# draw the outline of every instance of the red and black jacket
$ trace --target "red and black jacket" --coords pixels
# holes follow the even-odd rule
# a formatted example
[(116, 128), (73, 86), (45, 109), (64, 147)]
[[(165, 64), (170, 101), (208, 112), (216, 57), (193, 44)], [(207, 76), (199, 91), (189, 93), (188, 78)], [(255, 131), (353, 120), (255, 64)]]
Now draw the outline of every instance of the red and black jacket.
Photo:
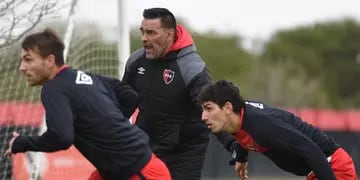
[[(209, 131), (205, 124), (201, 121), (201, 108), (197, 101), (197, 97), (202, 87), (211, 82), (211, 79), (207, 68), (204, 62), (197, 52), (191, 36), (182, 26), (178, 25), (177, 30), (178, 38), (168, 54), (163, 57), (155, 60), (150, 60), (145, 57), (144, 48), (139, 49), (133, 53), (127, 62), (123, 80), (129, 84), (136, 90), (139, 95), (139, 113), (137, 117), (136, 124), (149, 135), (153, 150), (158, 155), (162, 153), (169, 153), (176, 148), (178, 144), (197, 144), (208, 143), (209, 139), (208, 135)], [(226, 137), (222, 137), (222, 142), (227, 149), (233, 139), (230, 135)], [(164, 146), (159, 147), (160, 144)]]
[[(332, 154), (339, 146), (333, 139), (317, 128), (303, 121), (298, 117), (291, 113), (283, 110), (267, 106), (260, 102), (246, 101), (243, 111), (244, 113), (241, 117), (241, 129), (234, 135), (240, 145), (241, 145), (244, 150), (260, 152), (269, 158), (279, 167), (284, 170), (292, 173), (296, 175), (305, 176), (311, 171), (314, 171), (319, 179), (327, 179), (325, 180), (335, 179), (333, 172), (326, 158)], [(246, 152), (243, 156), (247, 156)]]

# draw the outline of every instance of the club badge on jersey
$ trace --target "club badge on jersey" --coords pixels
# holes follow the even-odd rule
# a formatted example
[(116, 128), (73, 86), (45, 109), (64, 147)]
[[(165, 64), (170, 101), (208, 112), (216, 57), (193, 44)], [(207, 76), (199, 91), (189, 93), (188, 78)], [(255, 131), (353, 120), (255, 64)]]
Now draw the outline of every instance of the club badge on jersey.
[(165, 84), (169, 84), (173, 81), (175, 74), (175, 72), (169, 69), (165, 69), (163, 72), (163, 81), (164, 79)]

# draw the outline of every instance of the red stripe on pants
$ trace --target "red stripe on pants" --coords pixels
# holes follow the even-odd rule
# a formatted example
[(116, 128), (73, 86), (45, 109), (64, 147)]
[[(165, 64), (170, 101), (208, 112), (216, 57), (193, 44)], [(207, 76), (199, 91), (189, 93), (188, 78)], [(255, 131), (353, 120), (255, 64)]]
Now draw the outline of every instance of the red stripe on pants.
[[(358, 179), (356, 173), (355, 167), (352, 159), (350, 155), (342, 148), (338, 148), (331, 156), (331, 159), (330, 164), (337, 179), (338, 180), (356, 180)], [(305, 179), (308, 180), (318, 180), (315, 174), (313, 173), (312, 173)]]
[[(171, 176), (169, 171), (166, 165), (158, 158), (153, 154), (149, 162), (145, 165), (143, 169), (141, 169), (140, 173), (144, 176), (146, 180), (171, 180)], [(97, 170), (95, 170), (90, 176), (88, 179), (89, 180), (103, 180), (101, 176)], [(134, 175), (128, 180), (140, 180), (140, 178), (138, 175)]]
[[(164, 162), (163, 162), (153, 154), (152, 155), (151, 159), (149, 162), (140, 172), (145, 178), (147, 180), (171, 180), (171, 176), (169, 171), (167, 167)], [(130, 180), (140, 180), (140, 177), (137, 175), (135, 175), (131, 177)]]

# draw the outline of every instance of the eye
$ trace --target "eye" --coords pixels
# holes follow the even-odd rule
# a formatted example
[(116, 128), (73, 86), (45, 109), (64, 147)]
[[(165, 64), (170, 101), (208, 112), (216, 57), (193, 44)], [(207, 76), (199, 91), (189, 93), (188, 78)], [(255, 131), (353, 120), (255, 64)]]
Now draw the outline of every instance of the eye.
[(153, 30), (146, 30), (145, 34), (146, 33), (148, 35), (154, 35), (155, 33), (155, 31)]
[(26, 57), (22, 59), (24, 60), (22, 61), (28, 62), (32, 61), (32, 58)]
[(207, 106), (203, 108), (205, 109), (203, 110), (210, 111), (211, 111), (211, 107)]

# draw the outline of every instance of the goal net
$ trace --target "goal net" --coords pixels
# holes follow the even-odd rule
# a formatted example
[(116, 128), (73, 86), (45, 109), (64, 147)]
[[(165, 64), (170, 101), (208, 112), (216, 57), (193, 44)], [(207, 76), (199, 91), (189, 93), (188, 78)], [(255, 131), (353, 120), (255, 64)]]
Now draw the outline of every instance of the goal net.
[[(17, 131), (22, 135), (38, 135), (43, 129), (44, 110), (40, 101), (40, 93), (41, 87), (28, 87), (25, 79), (18, 70), (20, 54), (21, 50), (20, 46), (21, 38), (19, 41), (0, 49), (0, 154), (0, 180), (49, 179), (53, 180), (60, 179), (86, 179), (95, 168), (71, 146), (70, 150), (53, 153), (31, 153), (18, 154), (10, 158), (4, 157), (3, 154), (6, 150), (13, 131)], [(93, 17), (98, 13), (100, 17), (113, 16), (118, 16), (117, 12), (103, 11), (93, 11), (92, 7), (101, 5), (103, 2), (99, 0), (94, 0), (83, 2), (85, 0), (78, 0), (73, 13), (73, 27), (72, 34), (67, 51), (67, 64), (82, 71), (96, 73), (119, 78), (123, 74), (119, 70), (123, 65), (119, 63), (118, 46), (118, 35), (117, 22), (114, 22), (112, 26), (106, 25), (102, 25), (98, 20), (94, 21), (84, 18), (84, 13), (80, 16), (78, 13), (80, 6), (85, 6), (90, 10), (84, 11)], [(46, 27), (53, 28), (63, 39), (68, 30), (69, 22), (68, 24), (71, 0), (68, 0), (68, 6), (65, 12), (44, 20), (31, 32), (43, 30)], [(117, 2), (112, 0), (112, 4), (117, 6)]]

